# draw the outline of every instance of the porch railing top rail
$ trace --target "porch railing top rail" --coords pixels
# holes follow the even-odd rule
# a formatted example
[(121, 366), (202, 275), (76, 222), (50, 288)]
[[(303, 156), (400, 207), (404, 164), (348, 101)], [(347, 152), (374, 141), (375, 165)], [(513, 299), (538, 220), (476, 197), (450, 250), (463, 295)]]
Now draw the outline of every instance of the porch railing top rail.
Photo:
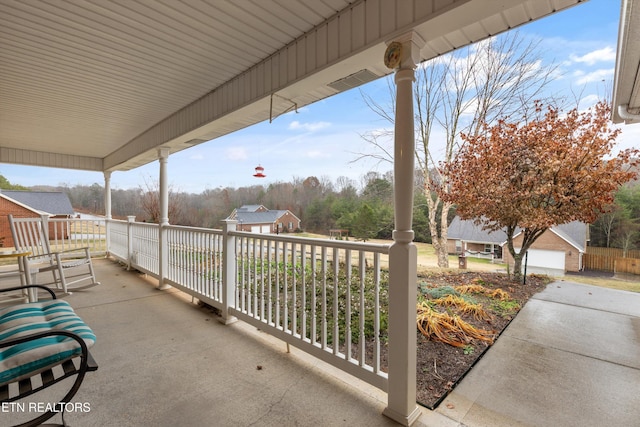
[(294, 242), (300, 244), (304, 244), (351, 250), (362, 250), (377, 253), (388, 254), (391, 245), (387, 244), (346, 241), (331, 239), (313, 238), (296, 236), (277, 234), (260, 234), (244, 231), (232, 231), (228, 233), (233, 236), (245, 237), (258, 239), (260, 238), (274, 241), (289, 242)]

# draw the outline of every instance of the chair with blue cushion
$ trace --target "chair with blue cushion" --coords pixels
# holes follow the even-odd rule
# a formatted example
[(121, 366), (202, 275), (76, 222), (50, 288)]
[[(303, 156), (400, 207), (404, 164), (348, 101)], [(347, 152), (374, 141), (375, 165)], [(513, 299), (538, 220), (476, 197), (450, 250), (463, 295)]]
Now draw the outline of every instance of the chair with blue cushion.
[[(96, 338), (93, 332), (74, 311), (67, 301), (57, 299), (54, 292), (44, 286), (30, 285), (30, 287), (44, 289), (51, 295), (52, 299), (8, 306), (0, 309), (0, 402), (15, 402), (49, 387), (67, 378), (75, 376), (75, 380), (68, 391), (55, 407), (63, 408), (77, 392), (84, 378), (86, 372), (97, 370), (97, 365), (88, 350), (95, 342)], [(55, 415), (57, 410), (49, 410), (19, 426), (38, 426)], [(1, 292), (23, 289), (25, 287), (4, 288)], [(63, 422), (64, 426), (64, 412), (62, 412)]]

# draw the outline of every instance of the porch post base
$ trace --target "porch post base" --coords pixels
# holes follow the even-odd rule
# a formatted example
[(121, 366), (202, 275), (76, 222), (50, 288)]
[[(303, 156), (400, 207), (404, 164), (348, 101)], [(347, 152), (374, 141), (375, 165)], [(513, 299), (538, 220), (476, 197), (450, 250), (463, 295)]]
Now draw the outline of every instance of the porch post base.
[(405, 426), (410, 426), (418, 419), (421, 414), (421, 411), (417, 405), (412, 412), (407, 416), (404, 415), (394, 410), (389, 407), (385, 408), (382, 414), (387, 417)]
[(237, 322), (239, 320), (234, 316), (228, 316), (224, 317), (224, 316), (218, 319), (220, 323), (224, 324), (225, 325), (229, 325)]
[(160, 290), (167, 290), (172, 288), (172, 286), (165, 283), (159, 283), (158, 288)]

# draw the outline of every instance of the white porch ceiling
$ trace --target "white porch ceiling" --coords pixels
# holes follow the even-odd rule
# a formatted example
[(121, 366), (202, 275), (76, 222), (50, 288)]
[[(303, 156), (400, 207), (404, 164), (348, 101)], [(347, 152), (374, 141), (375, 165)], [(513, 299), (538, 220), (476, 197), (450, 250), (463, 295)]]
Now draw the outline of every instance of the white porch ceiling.
[(155, 0), (140, 1), (122, 0), (0, 0), (0, 162), (101, 171), (130, 169), (157, 159), (157, 148), (166, 147), (175, 152), (265, 120), (295, 104), (298, 108), (387, 74), (382, 58), (387, 42), (413, 29), (427, 41), (420, 58), (426, 60), (581, 2), (577, 0)]

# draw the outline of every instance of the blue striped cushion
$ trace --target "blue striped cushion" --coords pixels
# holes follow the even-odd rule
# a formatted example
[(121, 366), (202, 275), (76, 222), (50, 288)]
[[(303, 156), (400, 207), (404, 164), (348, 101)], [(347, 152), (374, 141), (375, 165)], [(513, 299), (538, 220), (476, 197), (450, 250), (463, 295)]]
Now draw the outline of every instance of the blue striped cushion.
[[(65, 330), (79, 335), (89, 348), (95, 343), (96, 338), (93, 332), (75, 313), (72, 308), (65, 300), (51, 300), (36, 303), (21, 304), (0, 309), (0, 342), (25, 336), (35, 333), (53, 330)], [(39, 339), (0, 349), (0, 385), (7, 384), (33, 375), (43, 371), (81, 353), (80, 345), (71, 338), (60, 336), (54, 336)]]

